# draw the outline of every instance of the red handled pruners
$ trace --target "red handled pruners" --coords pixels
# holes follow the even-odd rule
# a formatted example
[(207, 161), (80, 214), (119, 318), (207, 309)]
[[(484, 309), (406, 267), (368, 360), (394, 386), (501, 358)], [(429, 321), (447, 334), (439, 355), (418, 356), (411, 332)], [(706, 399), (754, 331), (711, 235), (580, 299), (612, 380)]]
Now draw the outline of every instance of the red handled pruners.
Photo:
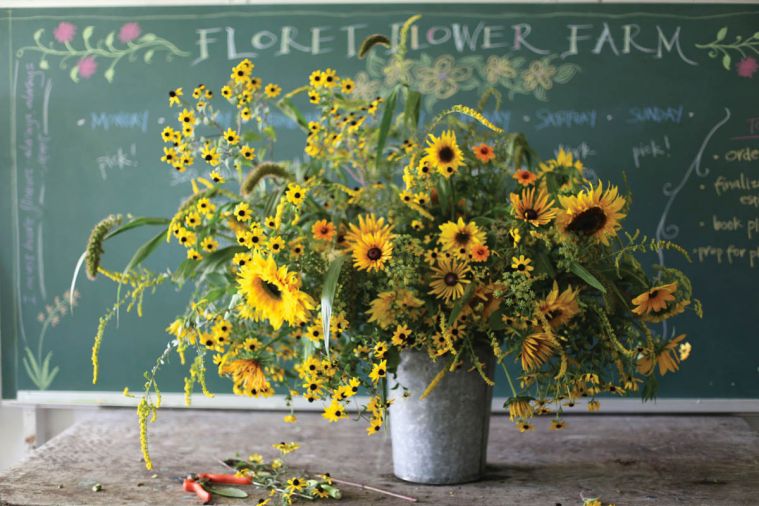
[(211, 501), (212, 495), (206, 488), (206, 485), (217, 485), (221, 484), (228, 485), (249, 485), (253, 483), (250, 477), (238, 476), (234, 474), (222, 474), (200, 473), (198, 474), (192, 474), (186, 477), (183, 481), (183, 489), (187, 492), (194, 492), (200, 500), (202, 504), (207, 504)]

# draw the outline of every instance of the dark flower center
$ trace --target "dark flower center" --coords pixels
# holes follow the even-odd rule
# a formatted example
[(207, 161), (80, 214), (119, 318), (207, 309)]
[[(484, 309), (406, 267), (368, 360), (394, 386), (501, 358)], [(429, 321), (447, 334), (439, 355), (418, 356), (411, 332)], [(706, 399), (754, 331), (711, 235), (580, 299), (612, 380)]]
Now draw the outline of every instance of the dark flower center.
[(458, 232), (455, 237), (456, 244), (465, 245), (470, 241), (471, 235), (467, 232), (465, 232), (461, 231), (463, 232)]
[(278, 286), (265, 280), (261, 280), (262, 285), (269, 294), (275, 298), (281, 298), (282, 293)]
[(373, 247), (368, 250), (367, 255), (367, 256), (370, 260), (375, 261), (379, 260), (382, 256), (382, 250), (377, 247)]
[(438, 152), (438, 156), (439, 160), (445, 163), (450, 163), (454, 158), (454, 152), (452, 148), (448, 146), (443, 146)]
[(653, 290), (649, 292), (649, 299), (655, 299), (658, 295), (658, 290)]
[(607, 221), (607, 217), (604, 211), (599, 207), (594, 207), (584, 211), (575, 217), (567, 227), (569, 231), (580, 234), (591, 235), (603, 228)]
[(458, 283), (458, 277), (455, 273), (449, 272), (444, 276), (443, 280), (446, 285), (451, 286), (456, 286)]
[(526, 209), (523, 214), (523, 215), (526, 220), (533, 220), (537, 219), (539, 215), (538, 214), (534, 209)]
[(519, 263), (517, 267), (517, 270), (522, 271), (524, 271), (527, 265)]

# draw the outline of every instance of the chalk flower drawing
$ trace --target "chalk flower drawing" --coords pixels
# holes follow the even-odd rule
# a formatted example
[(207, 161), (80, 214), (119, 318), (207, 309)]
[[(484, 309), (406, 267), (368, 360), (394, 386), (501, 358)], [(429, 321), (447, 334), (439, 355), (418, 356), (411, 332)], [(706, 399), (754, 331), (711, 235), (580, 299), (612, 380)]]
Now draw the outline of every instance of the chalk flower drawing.
[(753, 78), (754, 74), (759, 70), (759, 64), (754, 57), (744, 57), (736, 64), (736, 68), (737, 74), (741, 77), (749, 78)]
[(745, 38), (741, 35), (736, 35), (732, 43), (726, 41), (728, 29), (725, 25), (717, 31), (714, 41), (702, 44), (695, 44), (696, 48), (708, 50), (707, 54), (711, 58), (716, 58), (721, 56), (721, 61), (724, 69), (728, 71), (732, 70), (733, 55), (743, 57), (736, 66), (735, 70), (740, 77), (752, 77), (756, 69), (750, 70), (757, 63), (752, 54), (759, 55), (759, 32), (756, 32), (750, 36)]
[(53, 303), (45, 306), (45, 311), (38, 314), (37, 319), (42, 325), (36, 344), (36, 352), (29, 347), (29, 343), (25, 343), (25, 354), (22, 359), (25, 371), (32, 382), (39, 390), (46, 390), (52, 383), (60, 370), (58, 366), (51, 368), (52, 351), (48, 352), (43, 359), (44, 340), (48, 330), (57, 326), (60, 322), (61, 318), (70, 313), (77, 303), (80, 294), (75, 290), (72, 294), (67, 291), (61, 296), (57, 296), (53, 299)]
[[(103, 76), (108, 82), (112, 82), (115, 76), (116, 65), (126, 57), (128, 61), (134, 62), (140, 53), (145, 63), (150, 64), (157, 52), (164, 52), (166, 62), (176, 57), (188, 57), (189, 53), (181, 50), (171, 42), (152, 33), (142, 34), (142, 29), (138, 23), (130, 22), (123, 24), (118, 31), (112, 31), (98, 41), (93, 40), (95, 26), (86, 26), (81, 31), (81, 45), (76, 44), (77, 26), (69, 22), (61, 21), (52, 33), (52, 41), (44, 42), (45, 28), (38, 29), (33, 36), (35, 45), (20, 48), (15, 55), (20, 59), (26, 51), (41, 53), (39, 67), (43, 69), (49, 68), (49, 59), (60, 57), (59, 68), (68, 69), (70, 78), (77, 83), (82, 79), (88, 79), (97, 74), (99, 62), (103, 62)], [(71, 65), (72, 60), (77, 63)]]
[(504, 88), (512, 101), (516, 95), (531, 95), (538, 100), (547, 101), (549, 92), (558, 84), (566, 84), (580, 71), (580, 67), (572, 63), (554, 63), (558, 55), (551, 55), (531, 60), (520, 56), (506, 55), (493, 55), (484, 60), (482, 56), (468, 56), (457, 59), (451, 55), (442, 55), (435, 58), (423, 53), (417, 60), (384, 58), (375, 52), (367, 56), (367, 69), (356, 75), (356, 96), (367, 99), (377, 96), (377, 92), (385, 92), (399, 82), (412, 82), (422, 94), (425, 107), (429, 112), (438, 101), (449, 99), (463, 91), (476, 90), (483, 91), (488, 88)]

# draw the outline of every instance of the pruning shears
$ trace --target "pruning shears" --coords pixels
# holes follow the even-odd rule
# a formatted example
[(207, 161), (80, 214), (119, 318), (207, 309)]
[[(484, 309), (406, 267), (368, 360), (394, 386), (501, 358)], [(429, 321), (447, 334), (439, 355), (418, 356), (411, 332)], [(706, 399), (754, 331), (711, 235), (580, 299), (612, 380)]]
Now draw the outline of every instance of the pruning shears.
[(222, 474), (200, 473), (198, 474), (189, 474), (183, 481), (183, 489), (187, 492), (191, 492), (196, 494), (202, 504), (207, 504), (211, 501), (212, 495), (210, 491), (205, 487), (208, 485), (249, 485), (253, 483), (250, 477), (240, 476), (233, 474)]

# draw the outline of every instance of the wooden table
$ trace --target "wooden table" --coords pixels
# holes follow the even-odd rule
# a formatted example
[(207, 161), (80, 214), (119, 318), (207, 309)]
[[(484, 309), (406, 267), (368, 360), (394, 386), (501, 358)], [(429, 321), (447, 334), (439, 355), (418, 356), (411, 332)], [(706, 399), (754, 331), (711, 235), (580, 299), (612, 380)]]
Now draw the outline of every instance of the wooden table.
[[(154, 472), (145, 471), (140, 459), (137, 424), (133, 410), (100, 410), (97, 415), (68, 429), (35, 452), (29, 459), (0, 475), (0, 505), (159, 504), (196, 505), (195, 497), (182, 491), (176, 478), (189, 472), (222, 471), (216, 459), (258, 451), (271, 458), (275, 453), (270, 444), (282, 441), (299, 441), (302, 449), (288, 457), (289, 464), (315, 472), (329, 471), (333, 476), (419, 498), (421, 504), (452, 505), (581, 505), (583, 497), (595, 497), (621, 505), (724, 505), (757, 504), (759, 492), (759, 435), (743, 418), (727, 416), (569, 416), (569, 427), (563, 431), (547, 431), (548, 419), (537, 420), (537, 431), (521, 434), (502, 417), (494, 417), (491, 424), (490, 467), (485, 481), (453, 487), (417, 486), (393, 478), (389, 434), (366, 437), (364, 424), (344, 421), (330, 427), (318, 414), (300, 414), (296, 426), (282, 423), (282, 413), (161, 410), (157, 422), (150, 427)], [(398, 499), (344, 486), (344, 500), (324, 502), (338, 505), (411, 504)], [(220, 499), (217, 504), (254, 504), (263, 493), (254, 491), (248, 500)], [(95, 482), (103, 485), (100, 493), (90, 490)]]

